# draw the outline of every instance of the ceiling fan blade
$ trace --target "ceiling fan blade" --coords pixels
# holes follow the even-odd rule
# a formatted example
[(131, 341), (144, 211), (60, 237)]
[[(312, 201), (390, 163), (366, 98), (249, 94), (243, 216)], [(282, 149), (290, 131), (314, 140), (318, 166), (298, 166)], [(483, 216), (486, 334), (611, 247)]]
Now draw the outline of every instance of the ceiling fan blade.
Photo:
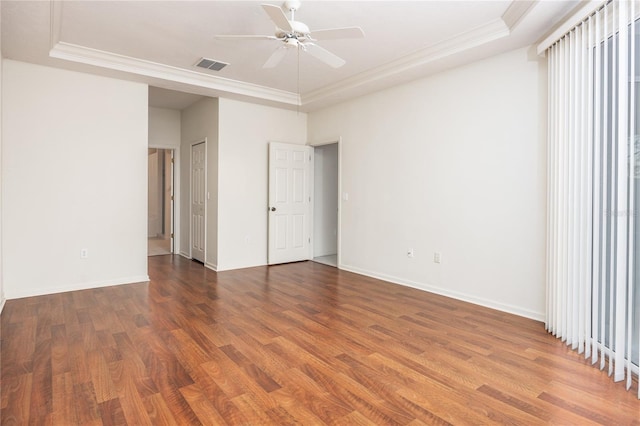
[(312, 31), (311, 36), (313, 39), (318, 40), (347, 39), (348, 38), (363, 38), (365, 35), (363, 31), (360, 27), (347, 27), (345, 28), (339, 28), (325, 29)]
[(286, 47), (282, 46), (275, 51), (273, 53), (265, 63), (262, 68), (273, 68), (279, 64), (283, 59), (286, 55), (287, 51)]
[(293, 29), (290, 23), (281, 7), (273, 5), (267, 4), (262, 4), (263, 8), (275, 25), (279, 28), (287, 32), (293, 32)]
[(323, 48), (315, 44), (311, 43), (305, 43), (304, 45), (306, 52), (325, 63), (334, 68), (338, 68), (344, 65), (346, 62), (345, 60), (339, 57)]
[(215, 38), (218, 39), (224, 40), (231, 39), (231, 40), (236, 39), (243, 40), (241, 39), (245, 39), (252, 40), (250, 39), (265, 40), (282, 40), (274, 36), (262, 35), (216, 35)]

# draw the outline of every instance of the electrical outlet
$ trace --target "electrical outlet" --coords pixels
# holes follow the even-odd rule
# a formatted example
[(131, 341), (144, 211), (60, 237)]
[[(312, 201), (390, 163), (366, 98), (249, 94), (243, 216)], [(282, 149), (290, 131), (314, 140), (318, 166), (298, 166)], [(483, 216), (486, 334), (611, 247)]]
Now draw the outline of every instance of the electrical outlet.
[(407, 251), (407, 257), (412, 258), (414, 258), (414, 250), (413, 248), (409, 248)]
[(434, 255), (434, 263), (441, 263), (441, 253), (437, 252), (435, 252)]
[(88, 258), (88, 249), (84, 248), (80, 250), (80, 258), (84, 259)]

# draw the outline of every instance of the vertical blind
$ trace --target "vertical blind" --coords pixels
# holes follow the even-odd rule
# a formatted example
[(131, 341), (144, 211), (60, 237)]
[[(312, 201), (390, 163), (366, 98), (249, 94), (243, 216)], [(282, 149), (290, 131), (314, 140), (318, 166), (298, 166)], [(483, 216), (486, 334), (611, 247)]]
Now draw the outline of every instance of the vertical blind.
[(609, 1), (548, 48), (549, 115), (548, 120), (548, 165), (547, 330), (564, 341), (618, 381), (626, 380), (627, 390), (631, 387), (640, 361), (640, 218), (636, 209), (640, 202), (640, 137), (638, 133), (640, 77), (640, 45), (635, 37), (640, 37), (639, 8), (638, 1)]

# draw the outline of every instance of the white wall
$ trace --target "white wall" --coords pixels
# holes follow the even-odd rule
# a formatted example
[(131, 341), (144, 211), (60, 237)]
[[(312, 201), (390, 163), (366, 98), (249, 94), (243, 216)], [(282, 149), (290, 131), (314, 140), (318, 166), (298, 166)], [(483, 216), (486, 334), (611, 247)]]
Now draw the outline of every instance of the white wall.
[(181, 170), (180, 174), (181, 184), (180, 190), (183, 195), (180, 204), (181, 216), (180, 229), (181, 233), (180, 254), (190, 258), (190, 197), (189, 197), (191, 146), (206, 139), (207, 163), (207, 189), (209, 195), (206, 207), (206, 236), (205, 265), (215, 270), (218, 266), (218, 114), (218, 98), (204, 98), (183, 110), (181, 114)]
[[(12, 298), (147, 280), (147, 251), (146, 232), (147, 210), (147, 85), (12, 61), (6, 59), (3, 63), (3, 103), (2, 212), (4, 227), (2, 237), (5, 293), (8, 298)], [(80, 259), (82, 248), (88, 249), (88, 258)]]
[[(2, 312), (6, 300), (5, 296), (4, 287), (2, 257), (3, 259), (2, 238), (3, 221), (2, 214), (2, 140), (2, 135), (3, 131), (2, 122), (2, 76), (3, 60), (1, 46), (2, 44), (0, 35), (0, 313)], [(1, 25), (0, 25), (0, 33), (1, 35)], [(0, 15), (0, 23), (2, 20)]]
[(313, 232), (314, 257), (337, 254), (338, 200), (338, 143), (314, 147), (314, 197)]
[(179, 149), (181, 144), (181, 112), (177, 110), (153, 107), (149, 107), (149, 146), (154, 148)]
[(268, 143), (272, 141), (302, 144), (306, 143), (307, 115), (303, 113), (220, 98), (219, 109), (219, 201), (219, 247), (218, 270), (232, 269), (267, 264)]
[[(440, 74), (312, 113), (309, 117), (310, 142), (342, 138), (342, 187), (350, 199), (341, 203), (341, 259), (343, 268), (539, 319), (543, 319), (545, 290), (545, 157), (546, 77), (545, 64), (528, 60), (527, 49), (520, 49)], [(442, 264), (433, 263), (434, 252), (442, 253)], [(407, 248), (415, 249), (415, 259), (407, 258)]]

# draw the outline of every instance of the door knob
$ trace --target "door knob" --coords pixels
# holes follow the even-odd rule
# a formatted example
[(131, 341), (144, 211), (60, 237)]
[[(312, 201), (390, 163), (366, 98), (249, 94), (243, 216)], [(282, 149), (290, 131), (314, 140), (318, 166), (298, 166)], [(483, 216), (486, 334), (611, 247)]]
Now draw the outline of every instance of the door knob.
[(277, 210), (276, 209), (275, 207), (271, 207), (270, 209), (272, 212)]

